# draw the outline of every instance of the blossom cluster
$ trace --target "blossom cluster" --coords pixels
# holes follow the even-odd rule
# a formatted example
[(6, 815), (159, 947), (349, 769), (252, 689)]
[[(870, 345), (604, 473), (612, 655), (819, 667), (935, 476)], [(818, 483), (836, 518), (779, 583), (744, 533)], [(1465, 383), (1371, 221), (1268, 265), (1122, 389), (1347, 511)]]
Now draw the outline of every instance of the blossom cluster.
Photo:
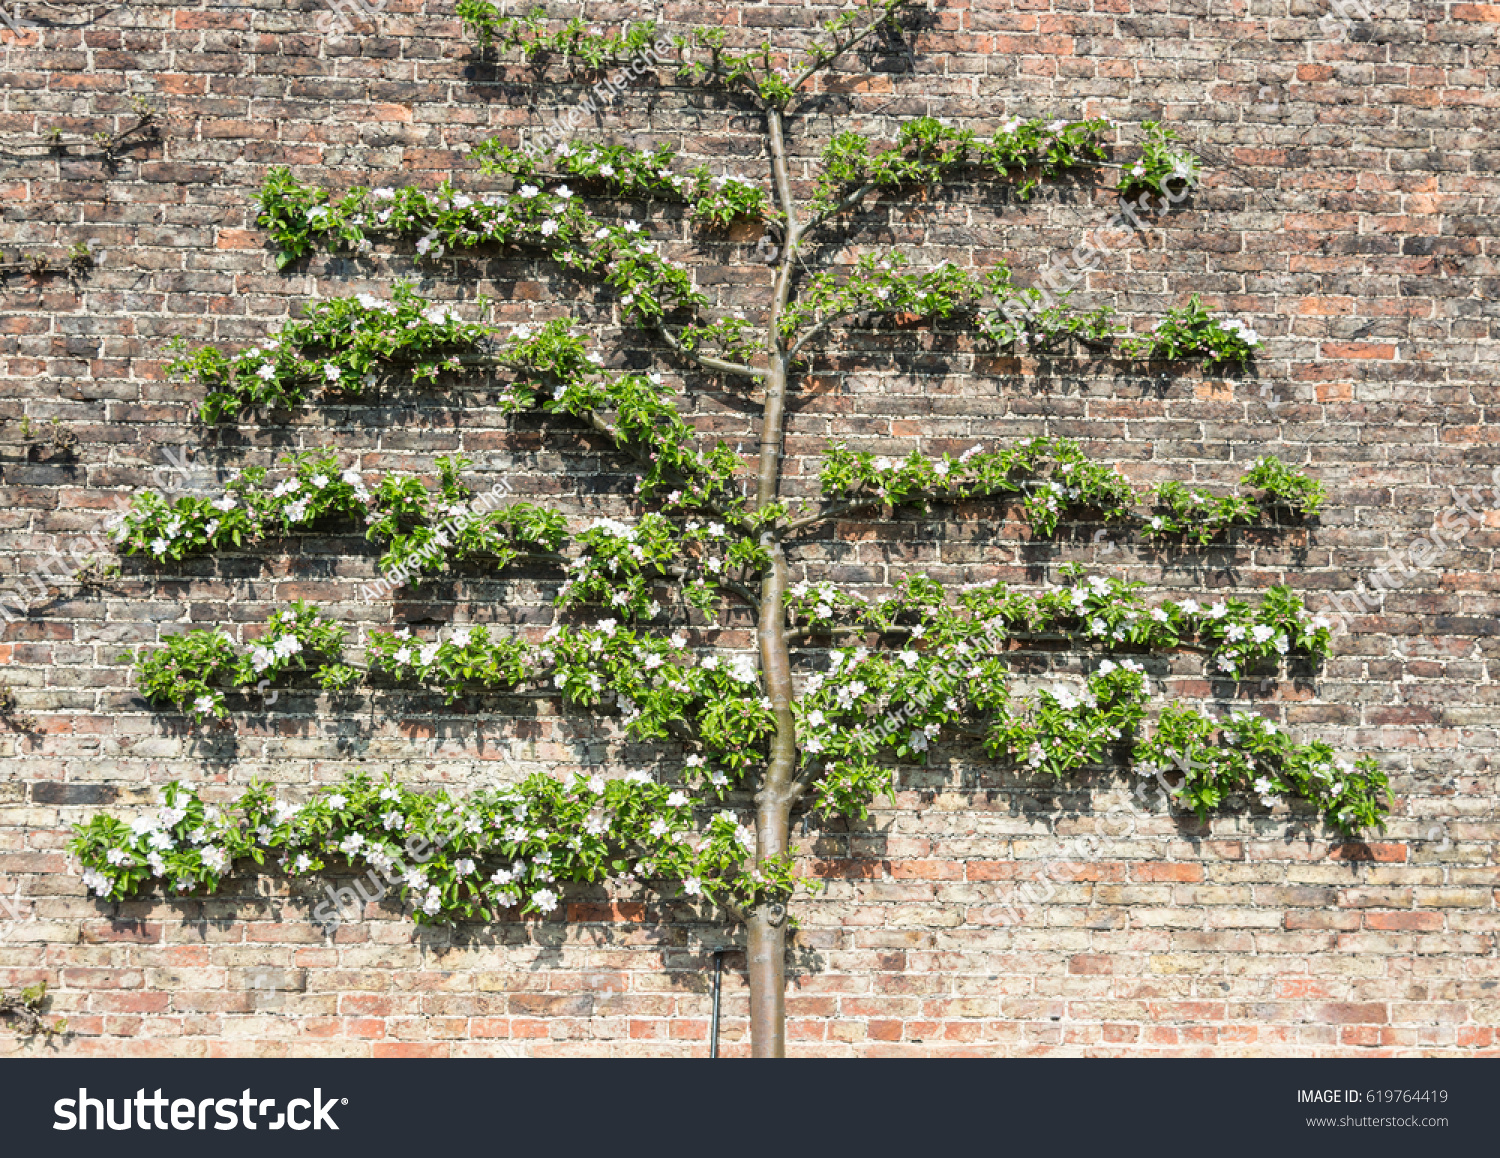
[(557, 593), (558, 606), (587, 602), (601, 604), (613, 613), (631, 617), (655, 618), (662, 611), (649, 585), (652, 575), (665, 577), (671, 564), (677, 559), (682, 548), (672, 521), (659, 514), (648, 514), (632, 526), (607, 518), (598, 519), (577, 538), (587, 551), (569, 564), (569, 576)]
[(826, 212), (838, 205), (845, 190), (860, 186), (888, 187), (931, 185), (962, 169), (986, 169), (1001, 177), (1022, 177), (1016, 191), (1018, 199), (1027, 200), (1042, 182), (1083, 164), (1105, 159), (1101, 136), (1109, 126), (1107, 121), (1091, 119), (1077, 121), (1009, 118), (992, 138), (982, 141), (971, 131), (952, 128), (929, 116), (903, 122), (895, 146), (873, 152), (868, 136), (853, 131), (834, 134), (822, 155), (823, 169), (813, 207)]
[(370, 631), (367, 641), (367, 653), (372, 671), (384, 671), (400, 681), (436, 683), (450, 704), (476, 688), (510, 688), (527, 680), (532, 652), (523, 639), (494, 635), (483, 625), (453, 627), (445, 640), (414, 638), (410, 629)]
[(427, 301), (404, 282), (396, 285), (389, 301), (367, 293), (318, 301), (263, 342), (230, 355), (213, 344), (188, 350), (180, 342), (166, 369), (175, 379), (202, 384), (208, 390), (199, 412), (204, 422), (216, 422), (253, 409), (286, 410), (300, 405), (316, 390), (358, 399), (398, 370), (410, 375), (413, 381), (435, 381), (442, 372), (459, 372), (493, 330), (483, 324), (466, 322), (452, 307)]
[(657, 26), (653, 20), (630, 24), (618, 34), (604, 34), (580, 17), (574, 18), (552, 33), (541, 31), (546, 17), (545, 9), (539, 7), (527, 14), (516, 16), (506, 15), (489, 0), (460, 0), (454, 11), (481, 50), (496, 47), (501, 49), (520, 48), (528, 62), (556, 54), (565, 60), (576, 58), (588, 68), (597, 69), (609, 62), (639, 53), (656, 43)]
[(1127, 356), (1163, 361), (1200, 356), (1212, 364), (1245, 364), (1263, 344), (1257, 331), (1238, 320), (1221, 320), (1208, 313), (1195, 293), (1185, 306), (1171, 310), (1144, 335), (1125, 339), (1121, 348)]
[[(287, 264), (321, 247), (370, 252), (374, 237), (414, 240), (419, 258), (435, 262), (446, 254), (503, 244), (531, 246), (549, 253), (563, 265), (600, 278), (619, 293), (622, 321), (633, 324), (655, 324), (674, 310), (700, 307), (708, 300), (694, 285), (686, 267), (662, 255), (639, 221), (631, 219), (614, 226), (591, 216), (577, 192), (564, 182), (550, 187), (524, 180), (508, 193), (467, 194), (446, 182), (432, 193), (418, 188), (353, 188), (335, 200), (324, 190), (299, 183), (286, 168), (272, 170), (258, 195), (260, 225), (265, 225)], [(526, 154), (511, 150), (515, 165), (536, 163)]]
[(358, 470), (341, 468), (335, 451), (313, 451), (283, 457), (282, 465), (290, 468), (285, 479), (270, 487), (266, 468), (252, 467), (233, 475), (218, 498), (184, 495), (172, 501), (155, 491), (141, 491), (112, 533), (117, 549), (123, 554), (144, 553), (156, 562), (175, 563), (195, 554), (243, 546), (302, 530), (324, 518), (363, 515), (369, 493)]
[[(1218, 785), (1252, 786), (1246, 770), (1275, 766), (1280, 789), (1316, 804), (1333, 824), (1346, 832), (1378, 823), (1385, 806), (1384, 779), (1367, 757), (1330, 792), (1319, 776), (1299, 771), (1325, 764), (1326, 744), (1298, 745), (1269, 722), (1221, 728), (1202, 714), (1174, 708), (1147, 734), (1146, 705), (1151, 683), (1140, 661), (1121, 652), (1163, 651), (1197, 638), (1211, 647), (1218, 670), (1234, 673), (1251, 662), (1299, 651), (1316, 657), (1327, 651), (1329, 626), (1284, 588), (1272, 589), (1257, 609), (1235, 599), (1201, 605), (1194, 599), (1145, 605), (1135, 585), (1069, 570), (1070, 585), (1036, 597), (1015, 593), (998, 584), (975, 585), (953, 598), (925, 575), (908, 578), (887, 600), (863, 600), (842, 595), (826, 583), (792, 589), (790, 602), (827, 621), (843, 610), (856, 629), (903, 636), (904, 643), (891, 649), (839, 648), (826, 667), (803, 674), (796, 709), (801, 755), (824, 810), (860, 816), (876, 790), (888, 790), (890, 767), (875, 760), (883, 749), (892, 759), (921, 762), (939, 738), (981, 737), (990, 754), (1056, 777), (1117, 759), (1157, 769), (1181, 719), (1190, 719), (1205, 739), (1200, 757), (1212, 747)], [(1094, 660), (1081, 685), (1060, 681), (1016, 695), (1009, 658), (1010, 640), (1049, 632), (1066, 634), (1077, 646), (1114, 653)], [(1184, 798), (1194, 808), (1214, 807), (1206, 791), (1189, 785)]]
[[(556, 625), (536, 642), (478, 625), (461, 625), (441, 638), (422, 638), (408, 629), (371, 631), (365, 644), (370, 673), (433, 688), (451, 702), (480, 690), (510, 690), (528, 684), (556, 692), (570, 703), (593, 708), (612, 704), (626, 733), (639, 740), (681, 739), (685, 728), (703, 754), (689, 763), (688, 780), (703, 783), (719, 797), (764, 762), (776, 721), (750, 652), (729, 659), (713, 654), (700, 657), (688, 648), (688, 636), (627, 628), (611, 617), (587, 626)], [(311, 671), (324, 688), (348, 688), (363, 675), (342, 662), (343, 630), (299, 602), (286, 611), (274, 613), (260, 638), (240, 649), (221, 631), (199, 630), (168, 637), (157, 649), (143, 648), (132, 654), (142, 692), (150, 698), (170, 702), (197, 719), (225, 716), (224, 688), (275, 682), (296, 671)]]
[(271, 487), (267, 470), (254, 466), (235, 475), (218, 498), (184, 495), (172, 502), (153, 490), (139, 493), (113, 533), (117, 549), (124, 554), (144, 553), (157, 562), (174, 563), (196, 554), (243, 546), (304, 531), (327, 519), (361, 526), (368, 540), (385, 544), (381, 566), (393, 575), (421, 575), (448, 562), (483, 555), (503, 566), (527, 550), (557, 551), (564, 539), (566, 519), (558, 512), (529, 503), (513, 503), (496, 510), (472, 502), (473, 492), (458, 477), (472, 462), (462, 456), (438, 456), (438, 489), (433, 493), (417, 475), (389, 472), (368, 485), (359, 470), (342, 467), (334, 450), (295, 453), (282, 459), (287, 476)]
[(1144, 120), (1142, 127), (1146, 135), (1140, 159), (1123, 168), (1116, 190), (1122, 197), (1129, 198), (1138, 193), (1160, 192), (1166, 195), (1173, 185), (1189, 188), (1197, 185), (1201, 178), (1201, 163), (1194, 153), (1177, 145), (1177, 132), (1157, 122)]
[(787, 857), (754, 861), (754, 835), (732, 810), (721, 808), (710, 816), (696, 816), (687, 795), (637, 771), (617, 780), (579, 772), (569, 785), (541, 773), (506, 788), (459, 798), (442, 791), (423, 793), (357, 772), (337, 784), (321, 788), (301, 803), (277, 798), (266, 786), (254, 785), (229, 805), (210, 803), (190, 784), (174, 782), (164, 788), (164, 805), (129, 820), (103, 814), (76, 828), (70, 848), (82, 863), (85, 885), (98, 896), (120, 901), (160, 883), (177, 893), (214, 892), (237, 859), (276, 860), (283, 871), (298, 877), (341, 862), (358, 872), (368, 868), (398, 883), (401, 898), (419, 924), (497, 918), (506, 911), (545, 915), (557, 909), (563, 884), (612, 880), (650, 883), (690, 898), (745, 904), (787, 899), (796, 884)]
[(1254, 796), (1263, 807), (1275, 810), (1289, 805), (1289, 798), (1305, 800), (1321, 811), (1329, 823), (1347, 834), (1382, 825), (1387, 803), (1388, 780), (1373, 757), (1366, 756), (1352, 762), (1338, 758), (1332, 746), (1320, 740), (1299, 744), (1272, 721), (1256, 714), (1237, 712), (1217, 721), (1192, 710), (1170, 704), (1164, 707), (1151, 736), (1137, 748), (1136, 772), (1142, 776), (1181, 774), (1171, 793), (1180, 804), (1204, 815), (1222, 806), (1231, 795)]
[(262, 635), (240, 648), (222, 631), (201, 629), (166, 637), (158, 649), (139, 648), (120, 657), (135, 664), (137, 686), (148, 699), (172, 703), (199, 722), (210, 717), (226, 719), (225, 688), (239, 688), (242, 692), (277, 681), (289, 672), (312, 670), (322, 688), (336, 690), (350, 687), (361, 677), (358, 671), (342, 662), (343, 630), (337, 623), (321, 617), (306, 603), (293, 600), (288, 609), (272, 613)]
[(860, 257), (852, 268), (841, 273), (822, 271), (808, 279), (781, 317), (781, 329), (788, 339), (807, 323), (816, 319), (819, 327), (858, 312), (884, 313), (919, 318), (945, 318), (963, 309), (982, 292), (982, 282), (963, 269), (946, 261), (926, 270), (913, 269), (906, 255), (896, 251), (881, 254), (867, 253)]
[[(926, 503), (1021, 494), (1028, 524), (1035, 535), (1052, 535), (1065, 513), (1082, 509), (1097, 510), (1107, 522), (1134, 523), (1150, 535), (1185, 535), (1205, 544), (1236, 524), (1252, 523), (1267, 510), (1281, 508), (1305, 518), (1317, 514), (1325, 497), (1320, 483), (1292, 470), (1272, 455), (1258, 459), (1240, 480), (1240, 485), (1261, 490), (1264, 497), (1257, 505), (1237, 496), (1219, 498), (1170, 480), (1139, 494), (1117, 468), (1093, 461), (1071, 440), (1036, 438), (1002, 451), (988, 452), (978, 444), (958, 455), (925, 456), (913, 450), (904, 460), (851, 451), (843, 443), (831, 446), (818, 479), (824, 496), (873, 505), (926, 507)], [(1143, 497), (1158, 512), (1149, 516), (1136, 509)]]
[(367, 539), (386, 545), (380, 564), (389, 576), (417, 577), (441, 569), (448, 563), (483, 557), (499, 569), (525, 554), (558, 552), (566, 536), (566, 517), (560, 512), (535, 504), (516, 502), (495, 509), (473, 501), (473, 492), (458, 476), (473, 463), (464, 456), (438, 456), (438, 488), (433, 492), (415, 475), (393, 473), (382, 476), (365, 499), (368, 510), (364, 517)]
[(664, 495), (670, 508), (706, 507), (742, 522), (752, 515), (738, 498), (735, 479), (744, 461), (721, 440), (707, 453), (697, 449), (697, 431), (680, 415), (660, 373), (626, 374), (610, 377), (594, 376), (557, 384), (551, 400), (542, 404), (545, 411), (582, 417), (608, 412), (612, 417), (607, 430), (622, 450), (635, 453), (643, 468), (635, 492), (642, 500)]
[(1017, 287), (1007, 265), (1001, 262), (987, 276), (989, 295), (995, 305), (976, 309), (974, 317), (975, 332), (1000, 349), (1007, 349), (1017, 355), (1041, 355), (1067, 339), (1075, 339), (1087, 345), (1108, 347), (1123, 330), (1111, 308), (1104, 306), (1081, 312), (1069, 305), (1077, 287), (1056, 285), (1053, 267), (1043, 270), (1036, 287)]
[(1261, 490), (1262, 496), (1257, 504), (1237, 495), (1217, 496), (1174, 480), (1167, 480), (1151, 488), (1149, 498), (1155, 512), (1145, 520), (1144, 534), (1155, 537), (1177, 536), (1200, 545), (1206, 545), (1233, 525), (1253, 523), (1264, 510), (1277, 508), (1289, 510), (1299, 518), (1310, 518), (1318, 513), (1326, 497), (1322, 484), (1293, 470), (1274, 456), (1264, 456), (1256, 461), (1241, 477), (1238, 485)]
[(640, 740), (682, 739), (681, 728), (702, 748), (703, 760), (693, 766), (693, 773), (719, 794), (765, 764), (768, 739), (775, 733), (775, 719), (751, 654), (728, 658), (714, 654), (701, 657), (688, 650), (688, 638), (680, 633), (670, 636), (626, 627), (609, 618), (589, 627), (556, 626), (549, 630), (537, 654), (538, 678), (545, 678), (568, 702), (591, 707), (613, 702), (630, 737)]
[[(862, 254), (848, 270), (824, 270), (807, 279), (782, 315), (779, 325), (792, 350), (797, 353), (838, 320), (860, 315), (881, 315), (903, 322), (964, 316), (977, 334), (1003, 349), (1038, 355), (1068, 337), (1095, 346), (1111, 346), (1123, 329), (1108, 306), (1080, 312), (1068, 304), (1075, 290), (1068, 288), (1052, 293), (1042, 288), (1018, 286), (1004, 261), (981, 273), (964, 270), (946, 261), (928, 269), (916, 269), (900, 251)], [(1201, 357), (1211, 364), (1246, 361), (1259, 346), (1259, 336), (1237, 321), (1221, 321), (1208, 314), (1195, 296), (1186, 307), (1170, 311), (1147, 337), (1127, 339), (1122, 348), (1127, 355), (1170, 360)]]
[(609, 196), (640, 201), (661, 200), (687, 204), (694, 220), (724, 228), (737, 220), (759, 220), (770, 213), (766, 192), (761, 187), (710, 172), (706, 166), (698, 165), (684, 174), (670, 171), (677, 154), (667, 145), (647, 153), (624, 145), (575, 145), (564, 141), (541, 153), (513, 149), (492, 138), (475, 147), (472, 154), (480, 158), (482, 171), (508, 175), (517, 187), (571, 177)]
[(735, 476), (744, 463), (721, 441), (706, 453), (697, 450), (697, 432), (679, 413), (671, 390), (660, 373), (608, 375), (598, 371), (603, 360), (589, 351), (573, 320), (560, 317), (539, 325), (524, 324), (513, 330), (502, 346), (498, 359), (518, 372), (502, 397), (502, 409), (512, 414), (540, 406), (545, 412), (598, 420), (620, 449), (634, 453), (644, 469), (635, 493), (646, 500), (666, 490), (670, 509), (710, 506), (723, 510), (728, 505), (743, 510), (743, 504), (733, 502)]
[(932, 459), (914, 451), (901, 461), (865, 452), (852, 452), (844, 444), (831, 445), (818, 479), (824, 496), (880, 505), (925, 507), (928, 502), (992, 497), (1008, 494), (1023, 494), (1027, 519), (1035, 534), (1052, 534), (1068, 506), (1098, 508), (1108, 518), (1126, 518), (1134, 490), (1116, 468), (1093, 462), (1070, 440), (1037, 438), (1003, 451), (987, 452), (978, 444), (956, 456), (945, 454)]

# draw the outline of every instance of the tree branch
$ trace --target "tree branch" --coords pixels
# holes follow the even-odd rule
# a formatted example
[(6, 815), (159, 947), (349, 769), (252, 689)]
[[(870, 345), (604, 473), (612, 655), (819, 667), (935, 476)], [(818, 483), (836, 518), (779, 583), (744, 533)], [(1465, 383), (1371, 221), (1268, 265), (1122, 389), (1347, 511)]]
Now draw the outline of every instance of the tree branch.
[(967, 494), (961, 494), (952, 492), (916, 492), (898, 500), (893, 500), (887, 497), (873, 496), (832, 503), (813, 513), (780, 528), (780, 535), (785, 536), (853, 511), (871, 507), (889, 505), (894, 509), (936, 502), (976, 502), (1021, 493), (1018, 488)]
[(786, 794), (789, 808), (794, 807), (815, 781), (817, 777), (810, 773), (798, 779), (788, 786)]
[(905, 4), (908, 0), (886, 0), (879, 18), (846, 41), (840, 43), (836, 32), (834, 36), (834, 43), (831, 49), (825, 49), (829, 55), (821, 56), (798, 76), (789, 83), (794, 92), (819, 71), (832, 65), (839, 57), (865, 40), (882, 26), (890, 22), (894, 10)]
[(785, 222), (786, 233), (782, 266), (787, 266), (787, 260), (795, 250), (802, 234), (797, 218), (796, 207), (791, 188), (781, 112), (775, 108), (767, 110), (768, 137), (772, 160), (773, 178), (778, 200)]
[(684, 347), (679, 339), (673, 335), (663, 322), (658, 321), (655, 328), (670, 348), (680, 356), (691, 360), (706, 369), (725, 374), (756, 379), (765, 377), (767, 372), (742, 364), (695, 352)]
[[(822, 635), (845, 633), (861, 635), (909, 634), (913, 628), (897, 625), (884, 627), (852, 625), (838, 625), (825, 628), (801, 628), (791, 629), (786, 633), (789, 640), (806, 640)], [(1090, 643), (1089, 638), (1078, 633), (1035, 631), (1015, 631), (1006, 629), (1004, 638), (1023, 641), (1041, 642)], [(1163, 653), (1188, 652), (1212, 654), (1214, 649), (1206, 645), (1180, 641), (1172, 647), (1156, 649)]]
[(781, 536), (789, 535), (827, 520), (857, 510), (886, 504), (886, 499), (877, 497), (830, 504), (819, 511), (789, 524), (780, 529)]
[[(113, 133), (100, 132), (90, 137), (62, 133), (55, 130), (40, 141), (0, 142), (0, 157), (19, 159), (37, 155), (48, 156), (71, 157), (76, 160), (102, 159), (113, 162), (122, 151), (134, 144), (159, 140), (161, 135), (156, 112), (152, 110), (137, 111), (137, 120), (135, 124)], [(85, 149), (83, 153), (71, 153), (76, 148)], [(140, 143), (130, 140), (140, 135)]]
[(841, 319), (862, 312), (858, 310), (847, 310), (830, 315), (814, 324), (799, 337), (788, 352), (788, 359), (795, 359), (799, 351), (816, 336), (826, 331), (834, 324)]
[(725, 898), (721, 898), (715, 902), (721, 907), (728, 911), (741, 925), (748, 925), (749, 921), (749, 916), (738, 904)]
[(741, 597), (758, 615), (761, 608), (761, 601), (749, 588), (734, 580), (716, 580), (719, 586)]
[(809, 221), (804, 232), (809, 232), (832, 218), (857, 205), (871, 192), (880, 187), (876, 183), (870, 182), (863, 185), (842, 199), (838, 204), (818, 215)]

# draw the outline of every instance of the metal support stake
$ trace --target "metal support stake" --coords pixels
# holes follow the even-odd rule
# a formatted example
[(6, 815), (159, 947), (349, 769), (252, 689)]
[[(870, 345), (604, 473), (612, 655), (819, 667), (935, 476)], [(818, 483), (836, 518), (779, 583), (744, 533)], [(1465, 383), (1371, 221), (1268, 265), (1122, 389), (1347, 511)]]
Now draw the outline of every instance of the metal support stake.
[(710, 1034), (710, 1058), (718, 1058), (718, 1042), (720, 1018), (720, 1003), (722, 983), (722, 966), (724, 951), (720, 950), (714, 952), (715, 966), (715, 973)]

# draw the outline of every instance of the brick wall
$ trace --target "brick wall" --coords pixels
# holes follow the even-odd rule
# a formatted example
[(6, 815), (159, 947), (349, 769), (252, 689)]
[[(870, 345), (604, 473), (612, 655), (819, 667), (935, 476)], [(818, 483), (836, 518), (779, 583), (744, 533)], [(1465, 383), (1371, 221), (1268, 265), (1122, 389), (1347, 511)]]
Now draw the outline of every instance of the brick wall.
[[(1167, 119), (1220, 158), (1205, 186), (1151, 234), (1110, 255), (1087, 287), (1094, 300), (1148, 317), (1196, 292), (1269, 336), (1253, 377), (1144, 376), (1108, 362), (991, 360), (953, 333), (856, 334), (802, 386), (790, 425), (789, 493), (805, 494), (826, 436), (869, 449), (943, 451), (1044, 433), (1075, 437), (1143, 482), (1169, 477), (1225, 483), (1267, 449), (1310, 469), (1332, 493), (1318, 526), (1241, 534), (1228, 549), (1161, 557), (1075, 527), (1055, 543), (1028, 543), (1011, 510), (954, 510), (899, 525), (848, 525), (802, 554), (808, 575), (877, 588), (916, 568), (946, 580), (1042, 582), (1049, 566), (1074, 558), (1183, 592), (1252, 592), (1284, 580), (1315, 594), (1344, 590), (1455, 505), (1449, 487), (1488, 486), (1500, 455), (1486, 425), (1496, 399), (1500, 8), (1393, 3), (1343, 37), (1316, 0), (1250, 5), (1009, 3), (941, 3), (914, 59), (841, 78), (794, 131), (793, 150), (810, 159), (836, 115), (885, 140), (899, 116), (930, 114), (989, 128), (1005, 114)], [(1322, 673), (1258, 693), (1257, 702), (1300, 735), (1379, 755), (1395, 789), (1390, 831), (1368, 844), (1339, 845), (1299, 820), (1253, 814), (1105, 822), (1128, 786), (1117, 776), (1053, 785), (944, 747), (865, 823), (800, 837), (804, 860), (832, 878), (795, 939), (789, 1047), (798, 1054), (1493, 1053), (1500, 1010), (1496, 857), (1497, 495), (1476, 500), (1483, 521), (1346, 631)], [(398, 1), (342, 39), (317, 32), (318, 6), (129, 4), (85, 26), (0, 33), (0, 131), (9, 143), (128, 124), (128, 95), (150, 94), (167, 110), (165, 140), (120, 162), (7, 158), (0, 169), (0, 249), (100, 241), (107, 256), (80, 285), (13, 277), (0, 291), (3, 451), (0, 566), (9, 585), (90, 530), (173, 453), (192, 456), (195, 488), (289, 449), (336, 445), (370, 469), (430, 467), (432, 455), (462, 450), (523, 494), (557, 496), (578, 514), (626, 512), (615, 467), (587, 437), (499, 419), (485, 389), (309, 411), (289, 423), (208, 432), (193, 422), (195, 396), (162, 380), (166, 339), (249, 341), (311, 297), (382, 287), (410, 272), (437, 298), (491, 297), (506, 321), (577, 311), (623, 365), (656, 358), (613, 327), (609, 298), (535, 263), (492, 257), (450, 277), (418, 272), (404, 249), (366, 265), (323, 256), (278, 275), (249, 201), (268, 165), (287, 164), (328, 186), (475, 179), (463, 147), (579, 99), (564, 74), (474, 63), (447, 6)], [(455, 705), (382, 693), (343, 703), (292, 692), (230, 733), (195, 733), (132, 695), (118, 652), (188, 625), (253, 625), (291, 597), (317, 600), (351, 623), (387, 621), (356, 596), (375, 559), (359, 538), (331, 535), (164, 572), (129, 560), (117, 591), (56, 585), (0, 634), (0, 673), (39, 730), (0, 732), (0, 893), (7, 901), (0, 981), (8, 989), (45, 979), (74, 1032), (52, 1052), (124, 1055), (702, 1055), (714, 948), (729, 944), (722, 929), (656, 897), (578, 890), (562, 919), (421, 932), (390, 907), (325, 939), (308, 917), (324, 882), (241, 875), (213, 900), (94, 904), (66, 865), (66, 824), (154, 799), (153, 786), (177, 776), (236, 787), (258, 775), (295, 791), (359, 765), (416, 782), (462, 784), (543, 768), (674, 759), (625, 745), (607, 723), (512, 698)], [(1103, 189), (1067, 182), (1026, 205), (979, 187), (889, 209), (817, 259), (837, 263), (880, 244), (981, 266), (1003, 252), (1023, 279), (1113, 212)], [(744, 110), (652, 83), (599, 117), (584, 139), (626, 140), (651, 130), (720, 171), (762, 177)], [(397, 613), (507, 623), (544, 620), (542, 574), (472, 572)], [(747, 235), (697, 242), (669, 223), (704, 286), (724, 303), (744, 301), (765, 282)], [(730, 20), (789, 39), (822, 15), (800, 4), (666, 7), (671, 21)], [(751, 431), (741, 400), (689, 382), (700, 428), (736, 441)], [(1213, 699), (1195, 656), (1152, 661), (1173, 696)], [(730, 954), (724, 1043), (745, 1049), (742, 959)], [(23, 445), (21, 416), (77, 434), (71, 455)], [(42, 1053), (41, 1046), (0, 1036), (3, 1051)], [(644, 11), (591, 5), (600, 20)], [(1022, 885), (1019, 923), (1001, 905)]]

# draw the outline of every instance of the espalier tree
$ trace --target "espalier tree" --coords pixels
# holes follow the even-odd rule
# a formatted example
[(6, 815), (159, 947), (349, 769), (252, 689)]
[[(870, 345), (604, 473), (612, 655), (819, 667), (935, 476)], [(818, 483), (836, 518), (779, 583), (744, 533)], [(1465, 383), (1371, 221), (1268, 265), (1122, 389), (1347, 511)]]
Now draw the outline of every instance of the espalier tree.
[[(184, 348), (170, 369), (203, 389), (205, 423), (299, 410), (324, 398), (355, 405), (388, 384), (497, 379), (504, 411), (593, 432), (637, 470), (632, 520), (579, 524), (540, 504), (474, 493), (463, 457), (438, 458), (436, 477), (366, 476), (332, 450), (294, 454), (272, 470), (244, 469), (218, 497), (141, 495), (115, 532), (120, 550), (161, 565), (253, 544), (294, 549), (298, 534), (352, 524), (378, 545), (386, 589), (415, 585), (457, 563), (552, 565), (555, 623), (544, 633), (471, 624), (438, 631), (370, 630), (359, 640), (303, 602), (277, 611), (261, 631), (188, 630), (132, 654), (139, 689), (151, 700), (220, 726), (247, 691), (303, 680), (330, 690), (438, 688), (451, 700), (487, 692), (555, 695), (565, 707), (613, 716), (628, 737), (661, 744), (660, 774), (546, 776), (463, 795), (421, 791), (358, 771), (293, 803), (262, 784), (213, 804), (183, 782), (167, 786), (164, 807), (131, 820), (102, 815), (79, 827), (74, 844), (93, 892), (116, 901), (161, 884), (172, 894), (212, 892), (243, 857), (299, 876), (343, 864), (397, 889), (418, 922), (460, 922), (553, 912), (565, 882), (629, 881), (710, 907), (746, 927), (753, 1053), (783, 1055), (787, 906), (800, 883), (788, 843), (793, 812), (862, 820), (901, 764), (922, 764), (936, 741), (970, 742), (1024, 772), (1062, 777), (1097, 768), (1128, 768), (1163, 785), (1173, 807), (1206, 814), (1234, 796), (1250, 808), (1312, 811), (1346, 834), (1381, 822), (1386, 781), (1370, 757), (1346, 763), (1322, 740), (1299, 742), (1258, 713), (1207, 714), (1173, 701), (1149, 716), (1145, 652), (1199, 651), (1214, 679), (1274, 676), (1288, 657), (1323, 658), (1331, 628), (1286, 587), (1270, 587), (1257, 601), (1148, 599), (1141, 584), (1060, 566), (1057, 585), (1025, 592), (991, 581), (954, 590), (913, 574), (879, 597), (807, 580), (798, 556), (814, 530), (855, 511), (897, 519), (932, 504), (1017, 503), (1036, 538), (1083, 518), (1132, 530), (1166, 548), (1218, 541), (1235, 526), (1316, 513), (1322, 487), (1271, 457), (1253, 462), (1230, 497), (1168, 481), (1142, 489), (1063, 438), (887, 459), (829, 444), (816, 501), (791, 502), (781, 492), (788, 399), (837, 333), (885, 320), (963, 328), (996, 352), (1114, 344), (1122, 331), (1106, 309), (1076, 313), (1062, 295), (1016, 285), (1004, 265), (979, 272), (874, 251), (837, 270), (814, 271), (804, 260), (836, 231), (856, 229), (875, 197), (897, 200), (946, 182), (1006, 181), (1022, 201), (1048, 181), (1108, 164), (1103, 120), (1007, 120), (988, 138), (921, 117), (884, 145), (850, 131), (832, 135), (806, 198), (794, 190), (787, 132), (816, 77), (874, 34), (900, 35), (901, 3), (889, 0), (836, 19), (804, 55), (730, 52), (718, 30), (663, 38), (651, 24), (600, 36), (577, 21), (550, 34), (539, 16), (507, 18), (482, 0), (464, 0), (459, 12), (482, 43), (597, 71), (625, 61), (628, 76), (668, 57), (681, 85), (715, 86), (759, 110), (769, 187), (682, 167), (672, 151), (552, 139), (541, 149), (485, 141), (474, 152), (504, 192), (357, 187), (336, 195), (273, 170), (260, 194), (260, 219), (287, 264), (320, 249), (370, 254), (378, 242), (412, 241), (423, 262), (511, 248), (552, 259), (612, 297), (621, 323), (657, 341), (661, 357), (696, 375), (738, 380), (759, 402), (759, 448), (752, 465), (722, 442), (706, 448), (660, 374), (608, 370), (575, 320), (560, 314), (501, 333), (477, 310), (431, 304), (411, 288), (321, 301), (250, 349)], [(654, 238), (761, 221), (774, 245), (756, 309), (720, 312)], [(1241, 323), (1216, 321), (1195, 299), (1116, 348), (1118, 357), (1236, 365), (1252, 359), (1259, 337)], [(1198, 160), (1150, 124), (1140, 158), (1121, 167), (1115, 187), (1133, 210), (1177, 201), (1198, 178)], [(1073, 650), (1087, 675), (1046, 688), (1021, 682), (1010, 663), (1018, 640)], [(715, 651), (709, 641), (737, 608), (755, 620), (754, 651)]]

